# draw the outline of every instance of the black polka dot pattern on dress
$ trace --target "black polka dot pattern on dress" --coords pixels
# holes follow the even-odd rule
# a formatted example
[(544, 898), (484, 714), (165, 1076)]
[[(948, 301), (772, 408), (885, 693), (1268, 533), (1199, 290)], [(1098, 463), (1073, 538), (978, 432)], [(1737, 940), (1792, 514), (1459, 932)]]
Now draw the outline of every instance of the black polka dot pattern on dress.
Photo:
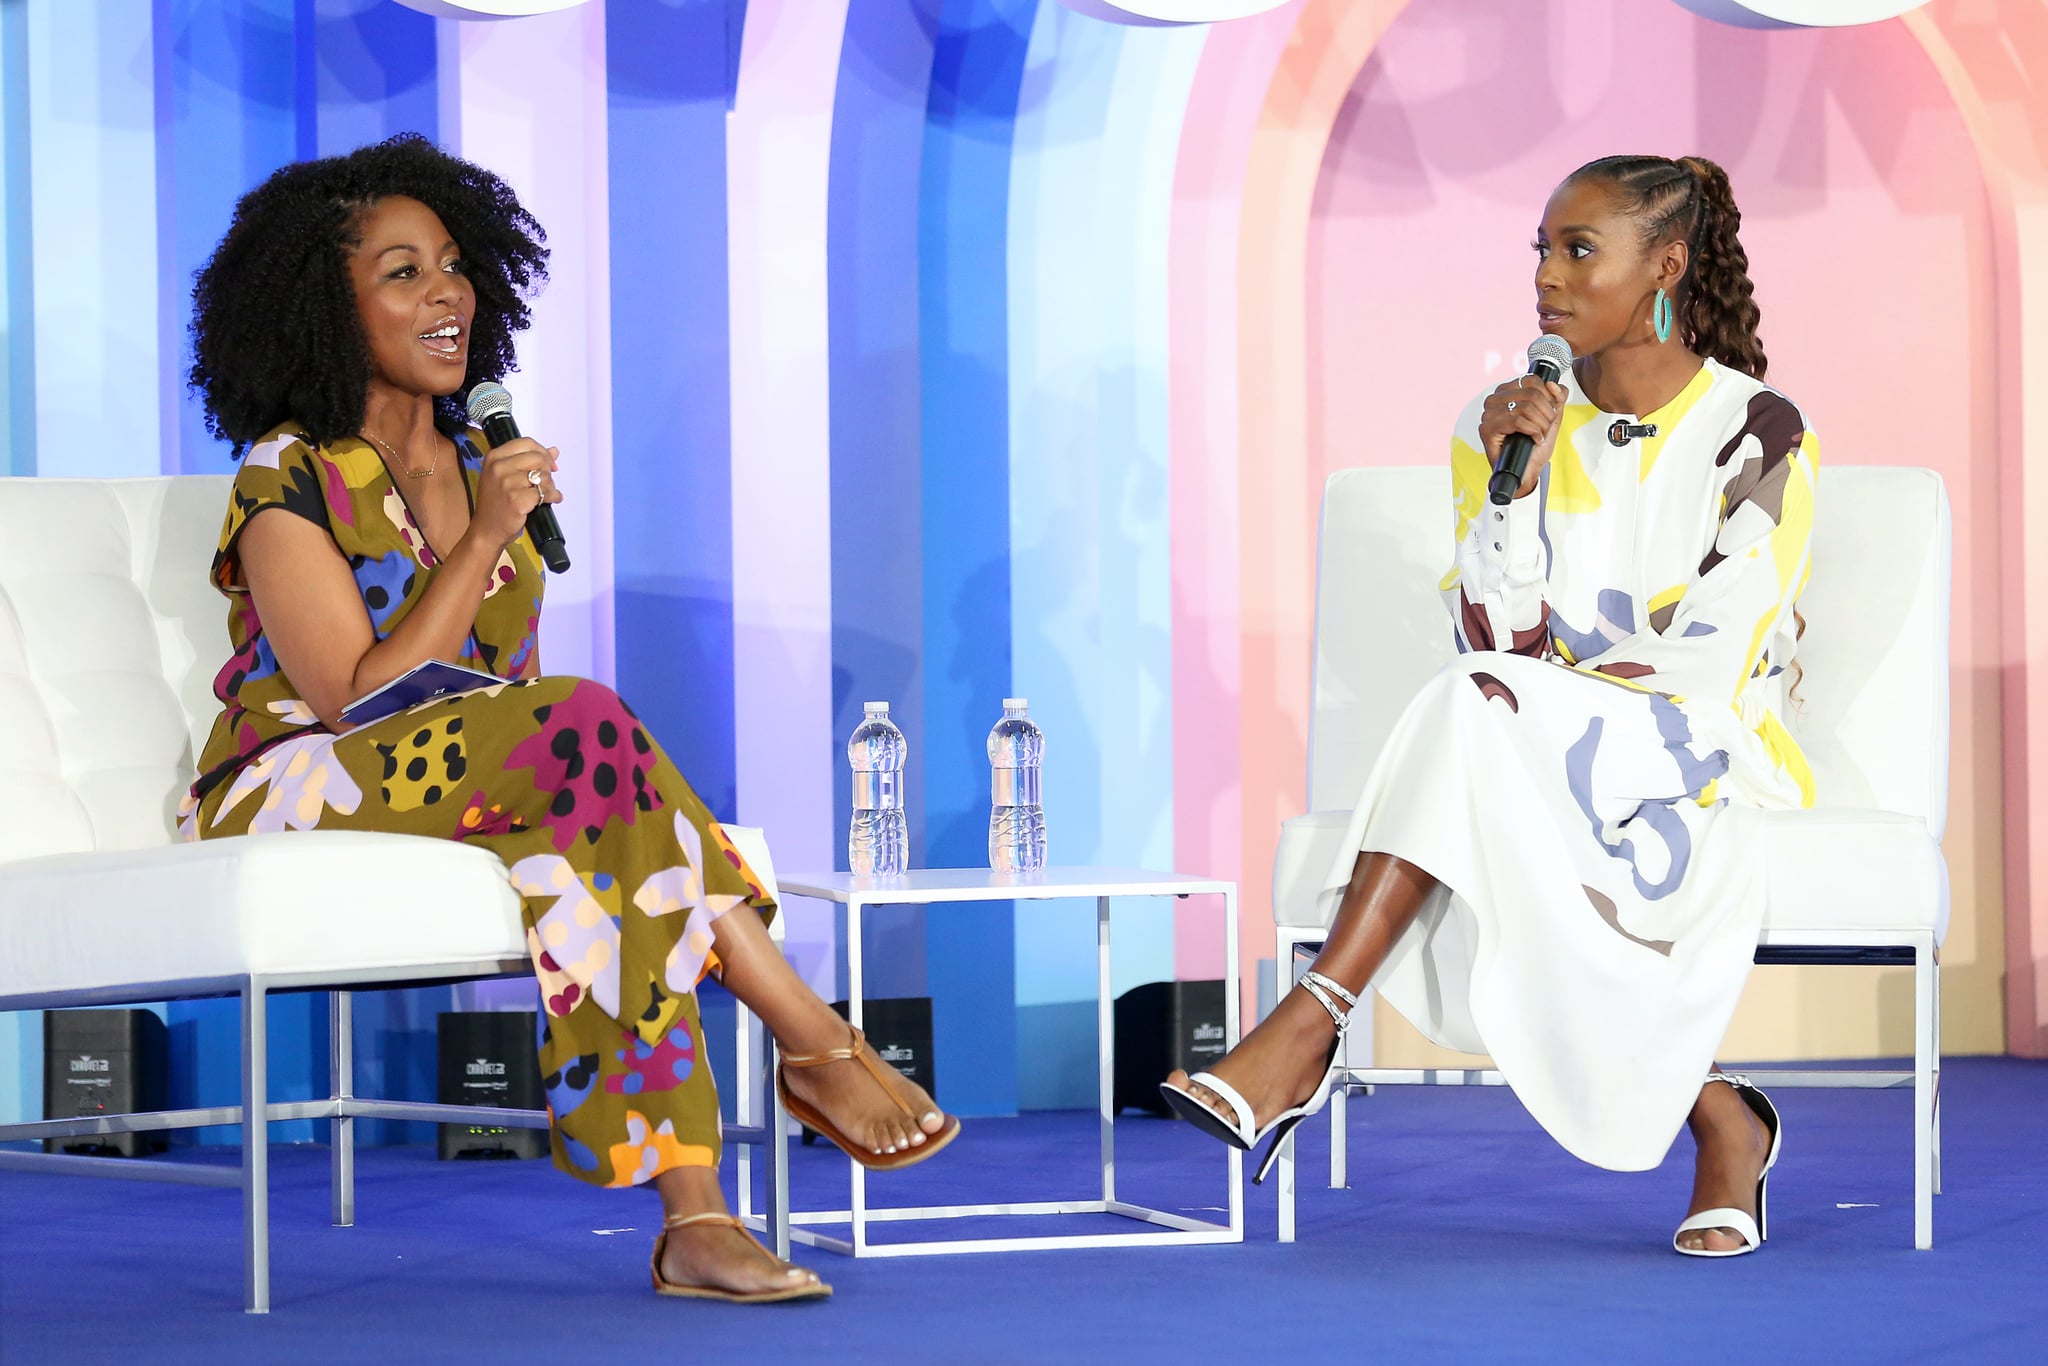
[(649, 783), (659, 751), (611, 690), (589, 680), (578, 680), (567, 697), (551, 692), (547, 702), (532, 709), (541, 729), (513, 752), (512, 763), (531, 767), (535, 786), (546, 799), (548, 812), (565, 839), (579, 836), (593, 844), (610, 830), (615, 819), (631, 824), (640, 813), (651, 812), (665, 805), (660, 791)]
[(395, 810), (409, 810), (437, 804), (468, 773), (467, 755), (461, 736), (461, 716), (445, 716), (417, 729), (398, 743), (374, 746), (382, 761), (382, 797)]

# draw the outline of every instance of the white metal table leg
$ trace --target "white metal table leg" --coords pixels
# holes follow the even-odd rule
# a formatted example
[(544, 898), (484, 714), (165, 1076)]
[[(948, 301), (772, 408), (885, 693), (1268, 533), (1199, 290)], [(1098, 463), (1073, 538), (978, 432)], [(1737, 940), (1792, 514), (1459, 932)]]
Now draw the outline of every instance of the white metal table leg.
[[(343, 1114), (330, 1121), (332, 1224), (337, 1227), (351, 1227), (354, 1222), (354, 1117)], [(330, 1052), (332, 1095), (336, 1100), (353, 1099), (352, 993), (344, 990), (330, 992)]]
[(242, 1066), (241, 1091), (243, 1152), (241, 1165), (245, 1251), (245, 1311), (252, 1314), (267, 1314), (270, 1307), (268, 1222), (267, 1103), (267, 1046), (266, 991), (263, 979), (252, 975), (244, 980), (242, 992)]
[[(1236, 898), (1234, 884), (1169, 875), (1120, 876), (1117, 870), (1053, 870), (1043, 885), (1019, 884), (1016, 900), (1097, 899), (1098, 1142), (1103, 1194), (1075, 1200), (905, 1206), (868, 1204), (864, 1168), (849, 1162), (850, 1198), (842, 1209), (784, 1209), (790, 1241), (857, 1257), (900, 1257), (962, 1252), (1200, 1244), (1243, 1241), (1243, 1153), (1226, 1148), (1229, 1224), (1196, 1216), (1200, 1210), (1147, 1208), (1117, 1197), (1115, 1174), (1115, 1031), (1111, 899), (1118, 895), (1168, 896), (1217, 895), (1223, 899), (1226, 925), (1225, 960), (1230, 987), (1225, 1003), (1225, 1044), (1235, 1044), (1241, 1031), (1240, 971)], [(974, 891), (1010, 892), (1011, 886), (974, 870), (932, 870), (909, 872), (903, 882), (874, 883), (842, 873), (814, 880), (783, 879), (784, 894), (815, 897), (844, 907), (848, 1018), (857, 1028), (864, 1023), (866, 985), (864, 915), (868, 906), (944, 903), (956, 889), (960, 900), (975, 901)], [(1110, 1214), (1153, 1226), (1133, 1233), (1084, 1233), (1013, 1237), (894, 1239), (872, 1244), (868, 1233), (875, 1224), (964, 1218)], [(852, 1230), (848, 1239), (827, 1236), (814, 1226), (845, 1224)], [(774, 1156), (781, 1161), (786, 1149), (777, 1144)]]
[(1097, 898), (1098, 1107), (1100, 1155), (1101, 1199), (1106, 1202), (1115, 1200), (1114, 1135), (1114, 1040), (1111, 963), (1111, 927), (1110, 898), (1103, 896)]
[[(861, 1028), (864, 1020), (864, 981), (862, 915), (863, 903), (858, 896), (851, 896), (847, 904), (848, 993), (849, 1020), (854, 1028)], [(851, 1238), (855, 1257), (865, 1253), (867, 1246), (867, 1211), (865, 1187), (865, 1169), (850, 1158), (850, 1214)]]

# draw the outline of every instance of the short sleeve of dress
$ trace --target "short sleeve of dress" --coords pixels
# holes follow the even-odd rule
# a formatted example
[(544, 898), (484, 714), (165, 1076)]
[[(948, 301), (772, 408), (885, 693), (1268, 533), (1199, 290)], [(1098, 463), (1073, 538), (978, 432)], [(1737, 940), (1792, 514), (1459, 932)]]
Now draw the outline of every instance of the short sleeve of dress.
[(309, 439), (293, 428), (280, 428), (252, 446), (240, 463), (212, 570), (213, 583), (226, 594), (246, 593), (236, 548), (240, 533), (253, 517), (267, 508), (281, 508), (332, 532), (323, 490), (322, 463)]

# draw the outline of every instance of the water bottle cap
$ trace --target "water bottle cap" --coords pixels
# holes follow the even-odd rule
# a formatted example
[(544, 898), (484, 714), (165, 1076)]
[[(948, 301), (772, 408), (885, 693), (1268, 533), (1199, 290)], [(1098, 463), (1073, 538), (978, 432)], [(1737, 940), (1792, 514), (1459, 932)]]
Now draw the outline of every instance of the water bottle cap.
[(1002, 704), (1005, 710), (1028, 710), (1028, 701), (1023, 698), (1004, 698)]
[(864, 703), (864, 714), (869, 716), (878, 715), (888, 715), (889, 705), (886, 701), (871, 701)]

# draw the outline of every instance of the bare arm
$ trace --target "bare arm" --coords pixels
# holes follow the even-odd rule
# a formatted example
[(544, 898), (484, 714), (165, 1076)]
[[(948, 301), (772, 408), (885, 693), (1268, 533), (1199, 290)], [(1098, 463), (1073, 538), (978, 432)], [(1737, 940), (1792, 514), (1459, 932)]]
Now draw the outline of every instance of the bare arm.
[[(265, 516), (260, 509), (243, 527), (235, 544), (241, 571), (280, 667), (324, 725), (337, 733), (348, 729), (339, 714), (344, 705), (429, 659), (460, 660), (502, 548), (523, 532), (525, 514), (543, 497), (558, 503), (561, 496), (544, 474), (553, 464), (548, 450), (522, 438), (492, 452), (486, 462), (471, 523), (402, 621), (379, 642), (347, 560), (326, 530), (297, 515)], [(543, 486), (538, 489), (527, 481), (528, 470), (543, 471)], [(538, 671), (537, 649), (526, 676)]]
[(348, 563), (326, 531), (299, 516), (258, 513), (244, 527), (236, 544), (243, 575), (280, 666), (327, 728), (339, 732), (349, 728), (338, 717), (344, 705), (429, 659), (459, 660), (480, 607), (499, 548), (466, 533), (400, 624), (379, 642)]

